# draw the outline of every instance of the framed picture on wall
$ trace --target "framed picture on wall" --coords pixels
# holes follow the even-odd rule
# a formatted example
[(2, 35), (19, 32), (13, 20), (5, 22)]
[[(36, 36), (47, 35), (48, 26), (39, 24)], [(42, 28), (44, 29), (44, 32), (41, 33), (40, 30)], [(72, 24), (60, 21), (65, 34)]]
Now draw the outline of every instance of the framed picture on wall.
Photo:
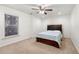
[(19, 20), (18, 16), (8, 15), (10, 14), (5, 14), (5, 36), (10, 36), (19, 34), (18, 33), (18, 18)]

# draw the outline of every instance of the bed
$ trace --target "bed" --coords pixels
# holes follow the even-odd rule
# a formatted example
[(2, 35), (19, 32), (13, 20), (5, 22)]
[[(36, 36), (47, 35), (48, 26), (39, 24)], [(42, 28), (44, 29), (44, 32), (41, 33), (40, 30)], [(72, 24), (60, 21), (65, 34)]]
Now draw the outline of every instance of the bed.
[(37, 33), (36, 40), (38, 42), (39, 42), (53, 46), (59, 48), (61, 47), (62, 35), (62, 25), (48, 25), (47, 27), (47, 31), (39, 33), (38, 35)]

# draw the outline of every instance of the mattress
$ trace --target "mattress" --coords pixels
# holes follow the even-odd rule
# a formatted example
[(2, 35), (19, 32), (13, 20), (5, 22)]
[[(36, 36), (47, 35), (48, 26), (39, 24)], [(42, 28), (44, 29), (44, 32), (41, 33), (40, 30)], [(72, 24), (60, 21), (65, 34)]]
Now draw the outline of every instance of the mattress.
[(62, 36), (61, 32), (57, 30), (52, 30), (54, 31), (48, 31), (42, 32), (38, 34), (37, 33), (37, 37), (47, 39), (55, 41), (60, 45), (61, 45), (61, 40)]

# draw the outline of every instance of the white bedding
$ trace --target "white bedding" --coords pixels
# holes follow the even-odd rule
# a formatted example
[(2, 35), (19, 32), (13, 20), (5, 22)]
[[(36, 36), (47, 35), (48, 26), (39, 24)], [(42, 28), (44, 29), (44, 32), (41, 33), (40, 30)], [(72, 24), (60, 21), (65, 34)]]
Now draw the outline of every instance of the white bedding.
[(37, 33), (37, 37), (46, 39), (53, 40), (57, 42), (58, 42), (59, 45), (61, 45), (61, 41), (62, 35), (60, 31), (56, 30), (52, 31), (48, 31), (42, 32), (38, 34)]

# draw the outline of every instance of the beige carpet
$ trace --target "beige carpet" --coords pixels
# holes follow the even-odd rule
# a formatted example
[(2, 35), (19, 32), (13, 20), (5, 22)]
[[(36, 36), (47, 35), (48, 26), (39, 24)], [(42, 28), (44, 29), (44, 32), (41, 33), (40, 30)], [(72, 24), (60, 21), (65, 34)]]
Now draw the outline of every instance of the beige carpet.
[(26, 39), (28, 40), (21, 41), (17, 43), (16, 43), (3, 47), (0, 48), (0, 53), (5, 53), (9, 54), (7, 53), (15, 54), (13, 53), (17, 54), (15, 53), (20, 54), (77, 54), (77, 51), (74, 46), (71, 40), (72, 39), (63, 39), (62, 43), (62, 47), (59, 49), (52, 46), (51, 46), (37, 42), (36, 43), (35, 39)]

